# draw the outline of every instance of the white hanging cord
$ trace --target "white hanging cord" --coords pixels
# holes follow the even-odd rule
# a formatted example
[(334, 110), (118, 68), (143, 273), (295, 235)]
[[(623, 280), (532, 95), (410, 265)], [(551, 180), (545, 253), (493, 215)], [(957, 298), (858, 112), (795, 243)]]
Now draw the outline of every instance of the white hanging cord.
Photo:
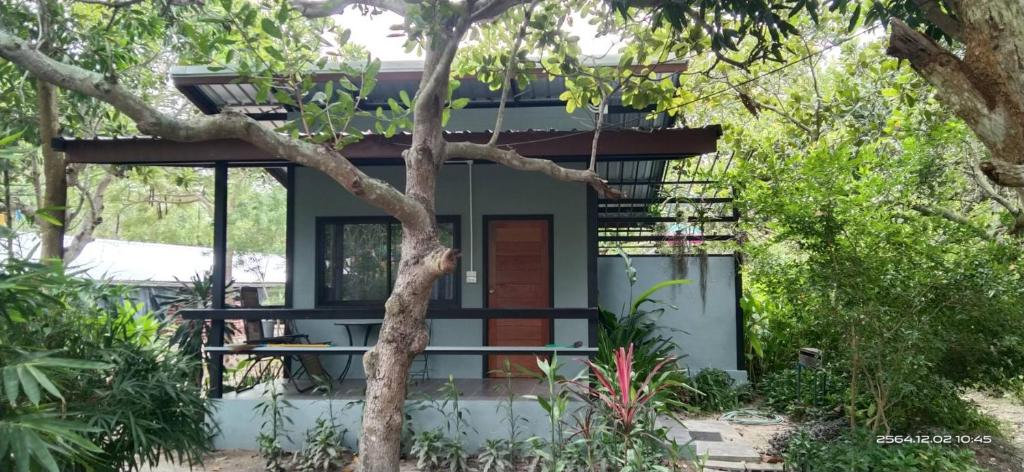
[(468, 171), (469, 213), (469, 242), (468, 246), (469, 254), (469, 271), (475, 271), (474, 258), (474, 228), (475, 216), (473, 208), (474, 193), (473, 192), (473, 161), (468, 159), (467, 164)]

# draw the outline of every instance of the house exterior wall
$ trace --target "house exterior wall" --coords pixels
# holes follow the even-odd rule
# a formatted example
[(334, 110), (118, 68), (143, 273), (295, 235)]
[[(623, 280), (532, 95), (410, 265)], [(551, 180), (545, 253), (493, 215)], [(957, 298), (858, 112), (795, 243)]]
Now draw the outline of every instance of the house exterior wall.
[[(468, 308), (482, 307), (484, 290), (482, 222), (483, 215), (552, 215), (554, 240), (554, 307), (587, 307), (586, 190), (582, 184), (560, 182), (540, 174), (517, 171), (496, 165), (473, 164), (473, 215), (469, 209), (469, 170), (466, 164), (450, 164), (441, 169), (437, 186), (437, 215), (459, 215), (462, 246), (460, 273), (462, 306)], [(311, 308), (315, 307), (316, 262), (316, 217), (379, 216), (381, 211), (355, 198), (324, 174), (308, 168), (297, 168), (295, 192), (294, 308)], [(434, 320), (430, 321), (431, 345), (456, 346), (483, 346), (483, 320)], [(427, 364), (429, 377), (480, 378), (483, 371), (481, 356), (437, 356), (431, 356)], [(339, 345), (349, 345), (344, 329), (329, 320), (299, 320), (296, 325), (299, 332), (310, 334), (311, 341), (329, 341)], [(586, 320), (555, 320), (555, 343), (570, 344), (576, 341), (587, 342)], [(399, 188), (404, 188), (404, 168), (400, 166), (369, 166), (363, 168), (370, 176), (387, 181)], [(329, 372), (340, 373), (346, 362), (345, 356), (324, 356), (323, 360)], [(350, 378), (363, 377), (361, 361), (356, 358), (351, 364)], [(366, 328), (355, 326), (351, 330), (357, 343), (361, 343)], [(477, 270), (478, 283), (466, 283), (465, 274), (469, 270)], [(470, 244), (472, 244), (472, 268), (470, 264)]]
[[(679, 348), (682, 363), (694, 374), (705, 368), (717, 368), (727, 371), (740, 381), (746, 381), (746, 373), (738, 370), (737, 333), (736, 263), (733, 255), (711, 255), (707, 259), (706, 290), (703, 304), (700, 292), (700, 262), (698, 257), (692, 256), (685, 257), (686, 271), (681, 270), (680, 262), (671, 256), (636, 256), (631, 259), (637, 274), (637, 280), (632, 292), (634, 296), (660, 281), (683, 278), (689, 279), (691, 284), (673, 286), (661, 290), (653, 297), (675, 307), (667, 307), (657, 321), (665, 335), (673, 337)], [(628, 308), (631, 299), (630, 288), (626, 278), (624, 262), (620, 256), (603, 256), (598, 259), (599, 298), (600, 306), (617, 314)]]

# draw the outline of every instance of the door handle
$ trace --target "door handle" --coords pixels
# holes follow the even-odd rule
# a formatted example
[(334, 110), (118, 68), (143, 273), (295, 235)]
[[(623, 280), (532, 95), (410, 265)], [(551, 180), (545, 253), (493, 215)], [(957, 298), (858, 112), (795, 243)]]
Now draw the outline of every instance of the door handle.
[(489, 289), (488, 292), (490, 294), (494, 294), (495, 292), (495, 290), (493, 289)]

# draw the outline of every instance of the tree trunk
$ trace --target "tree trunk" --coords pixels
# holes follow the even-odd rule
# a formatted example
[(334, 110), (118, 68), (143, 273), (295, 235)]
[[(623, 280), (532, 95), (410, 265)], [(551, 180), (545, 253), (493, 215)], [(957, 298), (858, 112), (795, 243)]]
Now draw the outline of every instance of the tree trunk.
[(961, 57), (949, 51), (925, 35), (897, 19), (892, 19), (890, 43), (887, 52), (894, 57), (907, 60), (916, 71), (936, 88), (936, 96), (971, 128), (991, 153), (992, 160), (981, 164), (982, 171), (997, 185), (1009, 187), (1024, 187), (1024, 3), (1016, 0), (964, 1), (951, 1), (956, 19), (936, 10), (931, 11), (932, 21), (952, 37), (963, 43), (964, 53)]
[(364, 357), (367, 387), (359, 452), (361, 472), (397, 472), (399, 468), (401, 431), (403, 426), (408, 374), (412, 359), (424, 350), (429, 340), (425, 317), (433, 284), (442, 275), (454, 270), (458, 252), (440, 245), (435, 210), (436, 177), (446, 157), (441, 118), (449, 83), (450, 63), (445, 61), (449, 42), (459, 40), (459, 36), (434, 41), (424, 58), (424, 71), (415, 101), (411, 147), (403, 153), (406, 170), (406, 185), (405, 194), (422, 206), (429, 218), (417, 225), (403, 223), (401, 255), (395, 286), (385, 305), (385, 318), (377, 344)]
[(41, 156), (42, 154), (45, 188), (40, 209), (62, 224), (54, 224), (42, 219), (38, 219), (40, 227), (41, 255), (43, 259), (63, 257), (63, 243), (67, 196), (67, 182), (66, 169), (63, 155), (52, 148), (52, 140), (57, 137), (59, 130), (58, 91), (53, 85), (36, 80)]

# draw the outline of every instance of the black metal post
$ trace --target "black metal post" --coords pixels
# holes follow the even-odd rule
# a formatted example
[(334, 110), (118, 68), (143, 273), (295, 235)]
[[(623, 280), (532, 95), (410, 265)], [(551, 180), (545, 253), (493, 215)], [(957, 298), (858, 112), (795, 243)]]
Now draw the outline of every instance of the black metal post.
[[(226, 288), (227, 238), (228, 167), (226, 162), (219, 162), (215, 164), (214, 187), (214, 228), (213, 247), (214, 259), (212, 277), (212, 309), (225, 309)], [(210, 386), (209, 397), (214, 398), (221, 398), (223, 394), (223, 354), (216, 353), (210, 355), (210, 362), (208, 368), (210, 379)], [(209, 334), (208, 345), (218, 347), (223, 346), (225, 320), (212, 320)]]
[(745, 337), (744, 333), (745, 327), (745, 316), (740, 302), (743, 295), (742, 278), (742, 255), (738, 252), (734, 254), (735, 290), (735, 311), (737, 354), (737, 370), (743, 370), (747, 369), (745, 355)]
[(284, 299), (285, 307), (292, 308), (294, 305), (294, 279), (295, 225), (296, 173), (297, 169), (295, 165), (287, 167), (286, 204), (286, 230), (285, 253), (286, 275)]
[[(599, 252), (598, 233), (599, 229), (598, 212), (598, 195), (593, 188), (587, 187), (587, 196), (586, 200), (587, 208), (586, 222), (587, 226), (587, 272), (588, 294), (588, 308), (598, 307), (598, 258)], [(588, 321), (588, 347), (595, 347), (597, 343), (598, 321), (592, 318)]]

